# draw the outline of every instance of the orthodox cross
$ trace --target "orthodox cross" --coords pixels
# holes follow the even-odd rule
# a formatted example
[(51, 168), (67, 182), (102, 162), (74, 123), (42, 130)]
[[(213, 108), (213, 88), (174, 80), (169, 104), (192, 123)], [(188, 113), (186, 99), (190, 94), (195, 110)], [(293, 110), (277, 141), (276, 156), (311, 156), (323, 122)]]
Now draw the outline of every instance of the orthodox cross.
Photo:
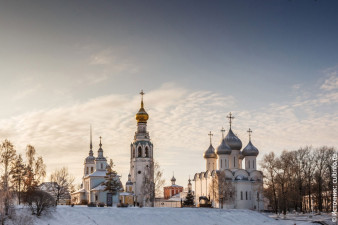
[(213, 133), (212, 135), (211, 130), (208, 135), (210, 136), (210, 146), (212, 143), (212, 139)]
[(222, 141), (224, 138), (224, 134), (225, 130), (223, 126), (221, 130), (222, 134)]
[(100, 145), (98, 146), (102, 147), (102, 145), (101, 141), (102, 137), (100, 135), (99, 139), (100, 137)]
[(249, 134), (249, 141), (251, 141), (251, 135), (252, 131), (249, 127), (249, 130), (247, 131)]
[(230, 126), (230, 130), (231, 128), (232, 120), (236, 117), (233, 117), (231, 111), (227, 117), (229, 120)]
[(143, 90), (143, 88), (140, 93), (141, 97), (141, 106), (143, 109), (143, 95), (145, 94)]

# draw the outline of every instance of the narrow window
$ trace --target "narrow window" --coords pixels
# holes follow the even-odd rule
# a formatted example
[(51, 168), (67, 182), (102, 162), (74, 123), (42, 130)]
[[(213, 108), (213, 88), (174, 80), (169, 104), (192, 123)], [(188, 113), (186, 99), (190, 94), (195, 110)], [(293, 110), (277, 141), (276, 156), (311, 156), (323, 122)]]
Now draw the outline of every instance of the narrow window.
[(101, 162), (101, 169), (103, 169), (103, 164)]
[(90, 173), (89, 172), (89, 168), (87, 166), (86, 170), (86, 174)]
[(257, 200), (259, 200), (259, 192), (257, 192)]
[(148, 148), (147, 146), (145, 149), (145, 157), (149, 157), (149, 153)]
[(225, 166), (227, 169), (227, 163), (225, 158)]
[(234, 164), (233, 162), (235, 168), (235, 155), (234, 157)]
[(142, 149), (140, 145), (138, 148), (138, 157), (142, 157)]
[(93, 173), (93, 167), (91, 167), (91, 173)]
[(246, 190), (246, 200), (248, 200), (248, 194)]
[(132, 148), (132, 157), (135, 158), (135, 150), (136, 149)]
[(249, 165), (248, 166), (250, 170), (250, 159), (248, 163)]
[(221, 169), (223, 167), (222, 164), (222, 158), (221, 161)]
[(243, 192), (241, 190), (241, 200), (243, 200)]

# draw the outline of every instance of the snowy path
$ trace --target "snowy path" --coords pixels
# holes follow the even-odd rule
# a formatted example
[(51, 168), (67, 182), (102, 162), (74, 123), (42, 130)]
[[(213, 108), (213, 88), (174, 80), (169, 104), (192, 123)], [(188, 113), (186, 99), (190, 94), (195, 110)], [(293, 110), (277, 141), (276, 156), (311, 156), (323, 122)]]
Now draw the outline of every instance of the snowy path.
[[(195, 208), (112, 208), (92, 208), (80, 206), (71, 207), (67, 206), (58, 206), (55, 212), (50, 215), (35, 220), (35, 224), (40, 225), (121, 225), (133, 225), (137, 224), (158, 225), (171, 225), (182, 224), (187, 225), (191, 224), (198, 225), (250, 225), (259, 225), (263, 224), (276, 225), (294, 225), (294, 221), (278, 221), (256, 212), (248, 210), (226, 210)], [(297, 225), (307, 225), (312, 224), (307, 222), (297, 222)]]

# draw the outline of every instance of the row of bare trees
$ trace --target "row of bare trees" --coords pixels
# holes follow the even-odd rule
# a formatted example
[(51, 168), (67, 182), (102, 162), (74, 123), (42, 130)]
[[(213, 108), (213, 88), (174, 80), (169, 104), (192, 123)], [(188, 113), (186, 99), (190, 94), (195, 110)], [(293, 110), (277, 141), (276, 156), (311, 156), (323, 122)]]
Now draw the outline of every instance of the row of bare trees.
[(264, 155), (263, 159), (260, 164), (264, 175), (264, 195), (269, 199), (272, 209), (276, 212), (283, 212), (285, 215), (287, 211), (295, 210), (299, 212), (325, 211), (327, 212), (332, 211), (333, 194), (332, 196), (333, 184), (331, 175), (333, 168), (333, 156), (336, 151), (333, 147), (328, 147), (324, 146), (315, 149), (309, 146), (292, 151), (283, 151), (278, 157), (272, 152), (268, 154)]
[(25, 150), (27, 162), (25, 163), (21, 154), (17, 154), (16, 150), (13, 144), (7, 139), (2, 142), (0, 149), (0, 193), (1, 197), (0, 202), (0, 219), (2, 223), (5, 218), (9, 217), (13, 213), (14, 209), (13, 205), (15, 204), (14, 200), (17, 199), (19, 205), (23, 199), (26, 203), (30, 196), (29, 194), (41, 183), (43, 179), (46, 175), (46, 167), (43, 161), (42, 157), (37, 157), (35, 148), (29, 144)]
[(58, 201), (67, 193), (69, 196), (70, 189), (74, 180), (66, 168), (63, 168), (54, 172), (51, 176), (51, 182), (47, 182), (50, 186), (49, 190), (44, 190), (40, 187), (46, 175), (46, 166), (41, 156), (37, 156), (37, 153), (35, 147), (31, 145), (27, 145), (25, 152), (25, 156), (18, 154), (14, 146), (10, 141), (6, 139), (0, 144), (0, 223), (3, 223), (6, 218), (10, 218), (13, 213), (15, 208), (14, 205), (23, 203), (31, 209), (32, 213), (38, 216), (47, 208), (57, 205)]

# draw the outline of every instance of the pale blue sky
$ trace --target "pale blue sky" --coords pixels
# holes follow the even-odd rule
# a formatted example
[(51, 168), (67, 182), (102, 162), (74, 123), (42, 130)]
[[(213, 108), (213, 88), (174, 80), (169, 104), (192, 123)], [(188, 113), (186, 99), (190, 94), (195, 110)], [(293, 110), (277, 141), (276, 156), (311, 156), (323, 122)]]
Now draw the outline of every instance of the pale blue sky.
[[(146, 90), (146, 106), (152, 113), (161, 112), (162, 116), (151, 114), (150, 125), (152, 138), (159, 148), (158, 156), (168, 180), (173, 170), (183, 170), (184, 159), (194, 158), (200, 161), (190, 164), (186, 175), (178, 171), (178, 182), (184, 184), (187, 176), (205, 169), (202, 155), (207, 146), (209, 130), (219, 131), (221, 126), (227, 126), (225, 116), (230, 110), (240, 115), (234, 122), (245, 146), (247, 139), (245, 131), (250, 123), (263, 153), (273, 149), (280, 151), (286, 148), (297, 148), (306, 144), (321, 145), (336, 145), (337, 116), (338, 24), (337, 1), (294, 1), (83, 1), (0, 1), (0, 76), (1, 80), (0, 99), (3, 105), (0, 114), (0, 134), (2, 139), (11, 138), (18, 147), (29, 143), (39, 146), (51, 169), (62, 166), (49, 158), (52, 151), (66, 151), (76, 149), (68, 165), (74, 165), (74, 172), (78, 177), (87, 146), (87, 129), (90, 122), (104, 136), (114, 136), (107, 144), (121, 154), (121, 159), (111, 149), (106, 151), (122, 165), (120, 169), (126, 178), (128, 167), (128, 144), (132, 139), (135, 126), (133, 116), (138, 108), (137, 94), (141, 88)], [(187, 114), (200, 110), (205, 111), (193, 116), (194, 128), (173, 140), (171, 136), (161, 136), (170, 126), (186, 130), (191, 122)], [(187, 103), (181, 97), (204, 105), (189, 104), (189, 109), (183, 108)], [(60, 143), (48, 144), (58, 136)], [(118, 109), (122, 100), (129, 104)], [(75, 139), (65, 141), (62, 137), (71, 136)], [(269, 145), (265, 140), (264, 134), (269, 134)], [(175, 121), (162, 122), (167, 118), (175, 118)], [(45, 124), (46, 128), (37, 128), (39, 124)], [(48, 127), (56, 126), (51, 134)], [(130, 110), (127, 118), (123, 110)], [(122, 132), (126, 137), (115, 137)], [(282, 135), (286, 140), (277, 142)], [(181, 165), (177, 161), (177, 156), (182, 160)], [(42, 121), (43, 115), (51, 115)], [(118, 105), (106, 105), (113, 102)], [(189, 155), (192, 150), (195, 156)], [(34, 143), (30, 142), (34, 135)]]

